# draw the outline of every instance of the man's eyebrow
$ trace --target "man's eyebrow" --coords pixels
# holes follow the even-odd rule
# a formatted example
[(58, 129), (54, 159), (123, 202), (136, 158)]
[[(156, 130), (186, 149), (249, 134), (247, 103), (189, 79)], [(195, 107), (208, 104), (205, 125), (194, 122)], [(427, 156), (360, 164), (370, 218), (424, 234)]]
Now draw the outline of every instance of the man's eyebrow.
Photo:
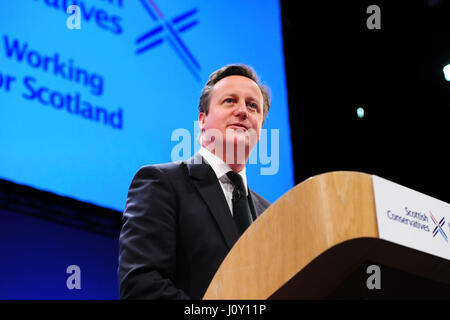
[(247, 99), (254, 100), (254, 101), (259, 102), (259, 99), (254, 96), (247, 96), (246, 100)]
[(236, 93), (230, 92), (226, 92), (220, 96), (222, 98), (227, 96), (231, 96), (236, 97), (237, 95)]
[[(219, 99), (220, 101), (227, 97), (230, 97), (235, 98), (239, 97), (239, 94), (232, 92), (227, 92), (222, 95), (221, 95)], [(244, 98), (245, 101), (252, 100), (250, 101), (258, 102), (259, 105), (259, 103), (258, 99), (254, 96), (253, 95), (249, 96), (245, 95)]]
[[(245, 100), (251, 100), (258, 103), (259, 106), (263, 101), (260, 102), (256, 95), (250, 94), (252, 95), (247, 95), (245, 96)], [(228, 96), (235, 97), (236, 97), (239, 95), (233, 92), (225, 92), (221, 95), (219, 100), (221, 100)]]

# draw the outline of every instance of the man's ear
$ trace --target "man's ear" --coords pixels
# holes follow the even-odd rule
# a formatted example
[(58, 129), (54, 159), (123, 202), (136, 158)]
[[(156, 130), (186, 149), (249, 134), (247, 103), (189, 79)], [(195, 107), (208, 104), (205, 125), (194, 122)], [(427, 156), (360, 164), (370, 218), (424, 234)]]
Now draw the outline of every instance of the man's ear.
[(198, 116), (198, 120), (200, 132), (204, 132), (203, 131), (206, 125), (206, 116), (205, 112), (200, 112)]

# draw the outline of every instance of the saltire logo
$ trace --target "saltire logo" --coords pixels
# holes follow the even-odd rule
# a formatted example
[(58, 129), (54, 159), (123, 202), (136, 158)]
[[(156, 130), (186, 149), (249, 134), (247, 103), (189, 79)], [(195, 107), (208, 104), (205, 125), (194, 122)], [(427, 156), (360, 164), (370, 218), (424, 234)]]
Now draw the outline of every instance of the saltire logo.
[(437, 220), (434, 216), (430, 210), (430, 215), (435, 225), (435, 227), (432, 233), (433, 234), (433, 238), (437, 235), (438, 231), (440, 233), (446, 242), (448, 242), (448, 240), (447, 236), (442, 228), (445, 223), (445, 217), (443, 217), (438, 223)]
[(181, 60), (197, 81), (200, 81), (199, 70), (200, 72), (200, 65), (186, 45), (180, 37), (180, 34), (188, 30), (198, 24), (198, 20), (194, 19), (198, 10), (195, 8), (181, 14), (171, 19), (167, 19), (157, 6), (153, 0), (140, 0), (146, 11), (154, 23), (155, 22), (160, 22), (157, 26), (147, 31), (136, 39), (136, 44), (138, 47), (135, 52), (136, 55), (141, 54), (165, 42), (166, 42), (170, 45)]

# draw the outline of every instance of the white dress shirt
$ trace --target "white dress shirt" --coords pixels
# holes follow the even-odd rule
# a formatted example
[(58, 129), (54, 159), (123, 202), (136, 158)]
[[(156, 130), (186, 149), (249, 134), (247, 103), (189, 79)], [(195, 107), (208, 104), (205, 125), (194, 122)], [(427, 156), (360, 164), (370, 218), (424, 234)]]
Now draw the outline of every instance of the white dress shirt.
[[(222, 159), (216, 156), (207, 149), (201, 146), (199, 153), (206, 161), (212, 168), (216, 175), (222, 188), (229, 207), (231, 214), (233, 214), (232, 197), (234, 186), (231, 181), (226, 174), (228, 172), (232, 170)], [(248, 192), (246, 174), (246, 170), (244, 166), (244, 169), (237, 173), (242, 177), (246, 194), (248, 197)]]

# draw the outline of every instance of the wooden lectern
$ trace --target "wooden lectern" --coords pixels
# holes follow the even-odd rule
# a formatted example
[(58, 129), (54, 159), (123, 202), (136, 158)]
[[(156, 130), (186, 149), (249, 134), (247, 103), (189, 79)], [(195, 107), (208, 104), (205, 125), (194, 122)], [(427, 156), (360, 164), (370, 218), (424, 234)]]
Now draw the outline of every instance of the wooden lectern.
[[(348, 279), (366, 261), (391, 268), (397, 272), (428, 280), (450, 298), (450, 261), (446, 259), (380, 239), (379, 235), (372, 179), (372, 175), (355, 172), (333, 172), (315, 176), (297, 185), (274, 203), (252, 224), (236, 243), (221, 265), (204, 295), (204, 299), (320, 299), (327, 298)], [(364, 286), (369, 273), (357, 280)]]

